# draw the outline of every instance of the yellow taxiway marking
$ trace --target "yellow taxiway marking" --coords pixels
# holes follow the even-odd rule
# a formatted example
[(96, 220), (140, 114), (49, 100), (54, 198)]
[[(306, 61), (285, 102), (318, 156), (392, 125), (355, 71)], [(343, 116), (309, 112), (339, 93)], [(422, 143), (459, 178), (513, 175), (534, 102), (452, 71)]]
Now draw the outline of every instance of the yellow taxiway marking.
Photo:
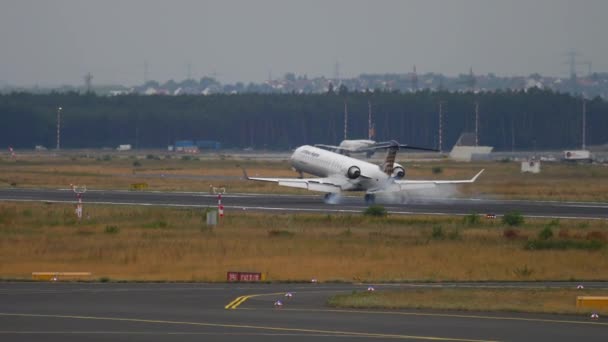
[[(557, 319), (528, 318), (522, 317), (494, 316), (483, 316), (477, 315), (455, 314), (429, 313), (402, 312), (396, 311), (383, 311), (361, 310), (335, 309), (301, 309), (283, 308), (280, 310), (287, 311), (316, 312), (352, 313), (359, 314), (393, 315), (414, 316), (460, 318), (482, 319), (489, 320), (504, 320), (517, 321), (540, 322), (548, 323), (571, 324), (578, 324), (593, 325), (608, 326), (608, 322), (586, 321), (561, 320)], [(260, 309), (247, 308), (243, 308), (239, 310), (258, 310)]]
[(0, 316), (11, 317), (51, 318), (76, 319), (84, 320), (115, 321), (154, 324), (181, 325), (209, 327), (232, 328), (241, 329), (264, 330), (278, 332), (302, 333), (311, 334), (328, 334), (334, 336), (361, 337), (370, 338), (388, 338), (414, 340), (445, 341), (470, 342), (495, 342), (490, 340), (483, 340), (424, 336), (393, 334), (371, 333), (334, 330), (306, 329), (304, 328), (290, 328), (266, 326), (248, 325), (195, 322), (177, 321), (142, 319), (113, 317), (82, 316), (72, 315), (31, 314), (17, 313), (0, 313)]
[(277, 293), (257, 294), (247, 295), (238, 297), (234, 300), (226, 305), (224, 309), (235, 309), (240, 305), (250, 298), (263, 296), (278, 295), (283, 294), (283, 292), (275, 292)]
[(244, 296), (240, 296), (238, 297), (229, 303), (225, 306), (225, 309), (230, 309), (234, 308), (232, 306), (237, 302), (241, 300)]

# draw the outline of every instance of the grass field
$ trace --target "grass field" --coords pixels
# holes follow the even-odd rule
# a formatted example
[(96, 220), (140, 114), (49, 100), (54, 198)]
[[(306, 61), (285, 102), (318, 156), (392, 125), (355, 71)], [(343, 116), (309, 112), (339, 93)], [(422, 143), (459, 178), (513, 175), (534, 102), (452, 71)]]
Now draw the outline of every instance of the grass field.
[[(228, 211), (220, 226), (211, 230), (203, 224), (201, 210), (152, 207), (85, 206), (85, 216), (91, 216), (79, 223), (75, 218), (72, 205), (58, 204), (4, 203), (0, 204), (0, 278), (29, 278), (32, 272), (93, 272), (95, 278), (145, 280), (223, 281), (227, 271), (250, 271), (265, 272), (270, 281), (309, 280), (314, 277), (322, 281), (397, 281), (420, 280), (438, 281), (457, 280), (608, 280), (608, 247), (603, 246), (608, 234), (608, 221), (569, 221), (527, 220), (523, 225), (514, 229), (507, 227), (498, 220), (474, 219), (447, 217), (399, 216), (380, 218), (358, 215), (283, 214), (275, 215)], [(525, 247), (548, 226), (555, 234), (546, 241), (573, 242), (554, 249), (530, 249)], [(600, 241), (596, 248), (587, 248), (589, 239)]]
[[(66, 155), (22, 155), (15, 160), (0, 156), (0, 186), (62, 188), (75, 184), (87, 185), (91, 189), (129, 189), (132, 183), (147, 183), (150, 190), (191, 191), (209, 191), (209, 186), (226, 187), (228, 192), (299, 193), (310, 193), (303, 190), (281, 187), (268, 183), (242, 181), (242, 167), (247, 168), (249, 175), (276, 177), (296, 177), (287, 160), (265, 161), (233, 158), (228, 155), (198, 157), (160, 154), (124, 155), (84, 154)], [(559, 163), (542, 163), (542, 173), (537, 175), (520, 173), (519, 163), (507, 162), (456, 163), (447, 161), (426, 161), (404, 162), (408, 179), (456, 179), (469, 178), (484, 167), (486, 171), (475, 184), (459, 186), (455, 196), (482, 196), (500, 198), (587, 201), (608, 201), (608, 167), (597, 165), (571, 165)]]
[(587, 308), (576, 308), (576, 296), (608, 296), (608, 291), (604, 290), (550, 289), (498, 289), (462, 288), (460, 289), (418, 289), (395, 291), (377, 291), (372, 293), (362, 292), (346, 295), (338, 295), (327, 300), (330, 306), (347, 308), (394, 309), (431, 309), (481, 311), (502, 311), (544, 313), (577, 314), (596, 312), (602, 314), (608, 314), (608, 308), (599, 310)]

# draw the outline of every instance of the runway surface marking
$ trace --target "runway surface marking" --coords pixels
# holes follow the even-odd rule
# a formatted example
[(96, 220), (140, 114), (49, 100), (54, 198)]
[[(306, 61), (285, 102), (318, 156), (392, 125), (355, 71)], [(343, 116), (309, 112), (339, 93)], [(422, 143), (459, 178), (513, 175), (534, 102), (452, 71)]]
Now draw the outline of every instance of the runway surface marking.
[(238, 297), (234, 300), (225, 306), (225, 309), (235, 309), (240, 305), (250, 298), (257, 297), (265, 296), (278, 295), (285, 293), (283, 292), (277, 292), (275, 293), (259, 294), (247, 295)]
[[(458, 318), (482, 319), (487, 320), (525, 321), (530, 322), (555, 323), (560, 324), (576, 324), (589, 325), (608, 326), (607, 322), (565, 320), (534, 318), (515, 317), (501, 316), (483, 316), (477, 315), (455, 314), (431, 313), (422, 313), (391, 311), (356, 310), (340, 309), (298, 309), (282, 308), (283, 311), (310, 312), (325, 312), (342, 313), (365, 314), (388, 315), (416, 316)], [(272, 309), (240, 308), (239, 310), (274, 310)]]
[[(0, 331), (0, 335), (4, 334), (7, 335), (11, 334), (16, 335), (148, 335), (153, 336), (164, 335), (173, 336), (177, 335), (212, 336), (246, 336), (299, 337), (305, 336), (308, 337), (336, 337), (336, 334), (309, 334), (287, 333), (246, 333), (196, 332), (153, 332), (113, 331)], [(339, 335), (340, 337), (359, 338), (370, 338), (367, 336)]]
[[(342, 209), (320, 208), (294, 208), (247, 206), (225, 206), (226, 209), (239, 209), (244, 211), (248, 210), (271, 211), (302, 212), (319, 212), (342, 213), (361, 213), (365, 207), (350, 206), (358, 209)], [(207, 205), (185, 204), (159, 203), (131, 202), (92, 201), (86, 202), (92, 204), (134, 206), (159, 206), (183, 208), (208, 208), (217, 206), (211, 204)], [(386, 211), (391, 214), (408, 215), (424, 215), (447, 216), (465, 216), (471, 214), (463, 213), (429, 212), (417, 211), (406, 211), (392, 210), (390, 209)], [(589, 216), (582, 217), (570, 216), (548, 215), (526, 215), (527, 217), (536, 218), (578, 219), (593, 220), (606, 220), (606, 218)], [(38, 202), (75, 204), (74, 200), (46, 200), (24, 199), (3, 199), (7, 201), (20, 202)]]
[(0, 313), (0, 316), (11, 317), (52, 318), (86, 320), (109, 321), (115, 321), (154, 324), (179, 325), (224, 328), (262, 330), (310, 334), (325, 334), (335, 336), (360, 337), (371, 338), (388, 338), (412, 340), (447, 341), (472, 342), (494, 342), (494, 340), (488, 340), (468, 339), (409, 335), (373, 333), (325, 330), (315, 329), (292, 328), (250, 325), (227, 324), (217, 323), (195, 322), (160, 320), (112, 317), (83, 316), (67, 315), (33, 314), (17, 313)]

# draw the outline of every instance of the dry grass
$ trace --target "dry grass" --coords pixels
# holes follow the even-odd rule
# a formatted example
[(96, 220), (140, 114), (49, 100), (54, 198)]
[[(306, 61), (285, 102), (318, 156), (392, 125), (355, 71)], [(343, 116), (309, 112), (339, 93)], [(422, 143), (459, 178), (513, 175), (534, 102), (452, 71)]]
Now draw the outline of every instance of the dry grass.
[[(47, 204), (0, 203), (0, 278), (28, 278), (33, 271), (90, 271), (97, 277), (109, 277), (113, 279), (222, 281), (229, 270), (266, 272), (269, 280), (344, 280), (394, 281), (409, 280), (535, 280), (606, 279), (608, 248), (598, 250), (528, 251), (524, 249), (525, 239), (508, 240), (503, 237), (501, 223), (490, 221), (471, 227), (463, 224), (462, 218), (436, 217), (390, 217), (383, 219), (371, 218), (360, 215), (272, 215), (229, 212), (220, 226), (210, 231), (203, 225), (201, 211), (186, 209), (96, 206), (86, 206), (85, 211), (92, 219), (77, 223), (70, 205)], [(562, 221), (556, 229), (567, 229), (569, 234), (583, 236), (590, 231), (608, 232), (608, 223), (604, 221)], [(521, 235), (534, 238), (547, 221), (531, 221), (521, 228)], [(445, 233), (445, 240), (432, 239), (432, 228), (440, 225)], [(272, 237), (269, 230), (285, 230), (292, 233)]]
[[(226, 187), (229, 192), (308, 193), (303, 190), (281, 187), (269, 183), (249, 182), (241, 180), (242, 172), (241, 167), (246, 167), (251, 176), (288, 177), (298, 176), (291, 169), (287, 160), (267, 161), (236, 159), (225, 156), (205, 156), (195, 160), (183, 160), (173, 154), (168, 160), (164, 154), (152, 154), (155, 159), (148, 159), (146, 154), (138, 156), (113, 156), (107, 161), (104, 154), (90, 155), (85, 154), (54, 156), (50, 155), (20, 156), (17, 161), (0, 158), (0, 186), (41, 187), (62, 188), (72, 184), (87, 184), (89, 188), (108, 189), (128, 189), (131, 183), (148, 183), (151, 190), (208, 191), (210, 185)], [(572, 165), (557, 163), (544, 163), (541, 175), (520, 174), (519, 163), (485, 162), (479, 163), (429, 162), (405, 162), (408, 176), (414, 179), (442, 179), (469, 178), (482, 168), (487, 170), (475, 184), (458, 187), (463, 195), (489, 196), (503, 198), (590, 201), (608, 201), (608, 168), (594, 165)], [(440, 167), (443, 173), (433, 174), (433, 167)], [(142, 165), (137, 167), (132, 166), (136, 161)]]
[(372, 293), (359, 293), (348, 295), (340, 295), (333, 297), (328, 301), (330, 305), (340, 307), (365, 308), (420, 309), (463, 310), (478, 311), (509, 311), (543, 313), (578, 314), (594, 312), (608, 314), (608, 309), (598, 310), (576, 307), (576, 296), (608, 296), (608, 290), (545, 289), (499, 289), (463, 288), (461, 289), (416, 289), (396, 291), (380, 291)]

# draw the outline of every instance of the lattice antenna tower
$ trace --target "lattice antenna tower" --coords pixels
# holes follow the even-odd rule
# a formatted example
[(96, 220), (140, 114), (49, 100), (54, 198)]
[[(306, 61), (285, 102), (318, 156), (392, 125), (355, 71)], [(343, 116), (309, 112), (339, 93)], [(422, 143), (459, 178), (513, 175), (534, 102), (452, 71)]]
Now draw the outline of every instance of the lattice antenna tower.
[(470, 66), (468, 81), (468, 85), (471, 91), (475, 91), (476, 83), (476, 78), (473, 72), (472, 66), (471, 68)]
[(347, 140), (348, 124), (348, 109), (346, 99), (344, 102), (344, 140)]
[(443, 101), (439, 101), (439, 108), (438, 127), (438, 149), (440, 153), (442, 152), (443, 134)]
[(583, 96), (582, 101), (582, 149), (585, 150), (586, 148), (586, 100)]
[(374, 127), (374, 123), (372, 120), (372, 103), (371, 101), (367, 101), (368, 112), (367, 115), (367, 139), (372, 140), (376, 137), (376, 128)]
[(93, 77), (91, 73), (89, 71), (84, 77), (86, 93), (90, 93), (92, 90), (92, 81)]
[(338, 83), (339, 85), (340, 77), (340, 64), (337, 60), (334, 65), (334, 75), (333, 75), (337, 85)]
[(413, 66), (413, 71), (411, 75), (411, 83), (413, 91), (416, 92), (418, 89), (418, 78), (417, 74), (416, 65)]
[(568, 59), (565, 63), (569, 65), (569, 76), (572, 81), (575, 81), (577, 76), (576, 71), (577, 62), (576, 59), (580, 54), (574, 49), (572, 49), (566, 53), (567, 59)]
[(149, 79), (149, 68), (148, 61), (144, 61), (144, 84), (148, 83)]
[(479, 146), (479, 103), (477, 100), (475, 103), (475, 146)]

